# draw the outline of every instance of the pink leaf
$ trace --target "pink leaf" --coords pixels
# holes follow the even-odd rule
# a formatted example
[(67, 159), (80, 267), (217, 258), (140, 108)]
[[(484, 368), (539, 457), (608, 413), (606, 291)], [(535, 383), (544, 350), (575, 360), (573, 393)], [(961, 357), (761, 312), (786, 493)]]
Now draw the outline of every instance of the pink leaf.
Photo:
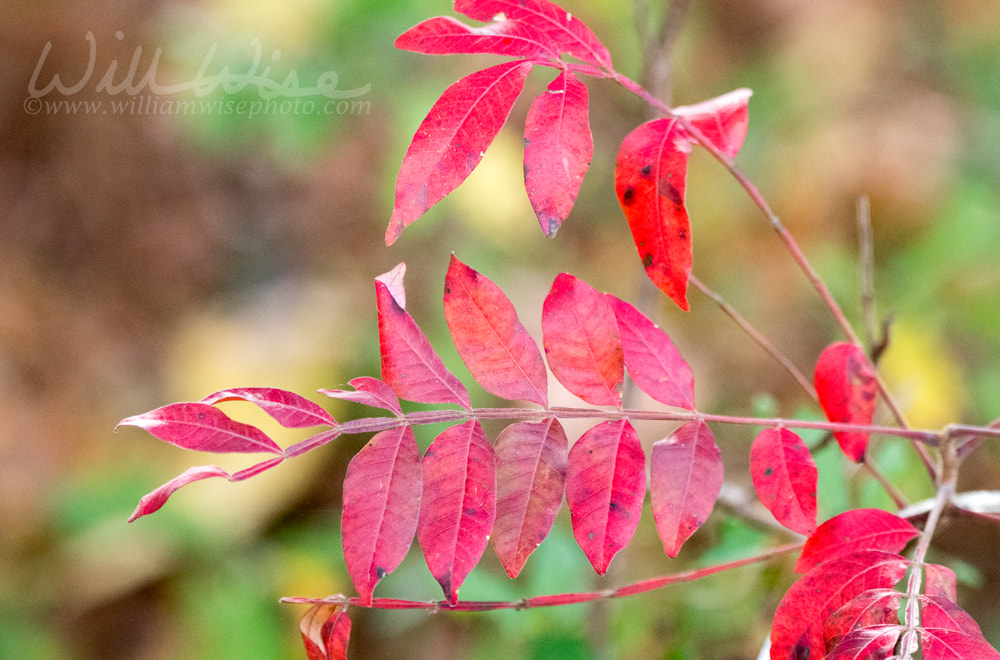
[(877, 588), (891, 588), (903, 578), (909, 564), (907, 560), (892, 553), (870, 550), (841, 555), (814, 568), (792, 585), (779, 604), (772, 626), (771, 658), (776, 659), (807, 657), (822, 658), (826, 652), (824, 640), (824, 623), (827, 617), (864, 591)]
[(142, 428), (159, 439), (182, 448), (200, 451), (222, 453), (244, 453), (267, 452), (278, 454), (282, 452), (281, 448), (262, 431), (253, 426), (234, 421), (220, 410), (208, 404), (195, 402), (170, 404), (146, 413), (124, 419), (118, 424)]
[(683, 425), (666, 438), (655, 443), (652, 448), (650, 489), (654, 520), (666, 554), (671, 557), (676, 557), (684, 543), (707, 519), (721, 490), (724, 474), (721, 453), (707, 424), (694, 420)]
[(731, 158), (736, 156), (744, 142), (748, 127), (748, 101), (752, 94), (751, 90), (743, 88), (695, 105), (677, 107), (673, 109), (674, 113), (685, 118), (722, 153)]
[(459, 354), (479, 384), (493, 394), (508, 399), (525, 399), (547, 408), (547, 372), (539, 349), (519, 320), (511, 302), (495, 283), (464, 264), (452, 255), (445, 283), (444, 306), (445, 318)]
[(632, 305), (609, 294), (604, 294), (616, 318), (624, 354), (624, 363), (633, 380), (640, 389), (654, 399), (667, 405), (695, 410), (693, 375), (690, 368), (666, 333)]
[(867, 590), (857, 596), (830, 615), (824, 622), (824, 640), (827, 649), (834, 649), (851, 631), (860, 628), (899, 623), (900, 593), (892, 589), (880, 589)]
[(491, 541), (502, 564), (511, 578), (517, 577), (531, 553), (548, 535), (561, 506), (565, 487), (567, 467), (567, 440), (564, 430), (555, 418), (540, 422), (518, 422), (507, 427), (498, 436), (495, 446), (497, 465), (497, 516)]
[(1000, 654), (985, 639), (959, 631), (925, 627), (921, 634), (921, 643), (922, 659), (927, 660), (995, 660), (1000, 659)]
[(533, 102), (526, 117), (524, 145), (524, 178), (527, 194), (543, 232), (550, 238), (554, 236), (573, 207), (593, 154), (593, 143), (588, 114), (588, 88), (568, 71), (563, 71)]
[(558, 61), (558, 54), (547, 47), (544, 35), (527, 23), (507, 20), (496, 21), (480, 28), (469, 26), (451, 17), (435, 17), (424, 21), (406, 31), (396, 40), (395, 46), (400, 49), (427, 54), (486, 53), (528, 58), (543, 57)]
[(484, 21), (492, 20), (497, 14), (503, 14), (506, 19), (526, 23), (540, 32), (552, 47), (590, 64), (612, 71), (610, 54), (591, 31), (577, 18), (561, 7), (547, 0), (455, 0), (455, 10), (473, 19)]
[(890, 552), (900, 552), (910, 540), (919, 535), (919, 530), (905, 520), (892, 513), (878, 509), (858, 509), (847, 511), (823, 523), (807, 541), (795, 568), (797, 572), (804, 573), (816, 566), (839, 555), (864, 550), (882, 550)]
[(953, 601), (957, 601), (957, 577), (953, 570), (945, 566), (934, 564), (924, 564), (925, 578), (924, 593), (928, 595), (945, 598)]
[(857, 629), (844, 636), (828, 655), (824, 656), (825, 660), (881, 660), (886, 659), (893, 655), (894, 648), (904, 628), (898, 624), (891, 624), (887, 624)]
[(312, 606), (300, 621), (300, 633), (305, 646), (309, 660), (346, 660), (351, 628), (351, 622), (345, 606), (339, 604), (321, 603)]
[(380, 281), (376, 281), (379, 332), (380, 336), (382, 380), (401, 398), (422, 403), (455, 403), (470, 409), (471, 404), (465, 387), (446, 367), (414, 320), (396, 301), (387, 285)]
[(919, 598), (921, 602), (921, 625), (926, 629), (948, 630), (963, 633), (984, 640), (981, 630), (976, 622), (969, 614), (948, 598), (939, 596), (921, 595)]
[(244, 387), (223, 390), (204, 397), (200, 402), (208, 404), (215, 404), (223, 401), (242, 400), (256, 404), (285, 428), (305, 428), (322, 425), (336, 427), (337, 423), (328, 412), (316, 404), (295, 393), (274, 388), (264, 388)]
[(597, 573), (603, 576), (615, 555), (628, 544), (634, 534), (640, 519), (646, 484), (644, 454), (636, 432), (626, 418), (616, 422), (604, 422), (590, 429), (573, 445), (568, 458), (566, 493), (574, 536)]
[(424, 481), (417, 535), (429, 569), (442, 588), (446, 599), (452, 603), (456, 602), (461, 584), (478, 562), (488, 543), (496, 513), (496, 471), (494, 451), (477, 419), (463, 424), (449, 428), (436, 437), (423, 458)]
[(402, 414), (399, 399), (389, 386), (379, 379), (368, 377), (360, 377), (351, 380), (349, 383), (356, 391), (330, 390), (320, 388), (320, 392), (330, 397), (354, 402), (391, 411), (398, 415)]
[(416, 132), (407, 151), (397, 178), (394, 210), (386, 234), (386, 244), (392, 244), (401, 234), (402, 230), (462, 183), (479, 163), (485, 151), (505, 122), (533, 64), (522, 61), (515, 61), (494, 66), (469, 75), (450, 86), (437, 101)]
[(631, 132), (621, 144), (616, 164), (615, 183), (617, 196), (630, 228), (641, 260), (649, 278), (683, 310), (690, 309), (685, 294), (692, 266), (692, 252), (689, 216), (684, 204), (688, 155), (692, 147), (675, 119), (664, 118), (646, 122)]
[(422, 475), (419, 454), (412, 429), (407, 425), (378, 433), (350, 460), (343, 486), (342, 533), (346, 567), (360, 596), (366, 604), (370, 604), (373, 590), (380, 580), (394, 570), (405, 556), (412, 542), (419, 518), (422, 487)]
[(624, 376), (623, 352), (614, 315), (604, 296), (582, 281), (563, 272), (555, 280), (543, 304), (542, 321), (543, 342), (549, 366), (555, 376), (571, 393), (592, 404), (622, 406), (621, 393)]
[[(862, 425), (871, 425), (876, 405), (877, 385), (876, 380), (860, 347), (840, 341), (827, 347), (820, 356), (815, 369), (815, 385), (821, 406), (828, 419), (833, 422)], [(863, 462), (869, 438), (868, 432), (852, 431), (837, 431), (834, 435), (844, 453), (856, 463)]]
[(375, 280), (381, 282), (386, 285), (392, 296), (400, 307), (406, 309), (406, 299), (404, 283), (404, 279), (406, 271), (406, 266), (405, 262), (400, 262), (391, 270), (376, 277)]
[(201, 466), (190, 468), (180, 475), (141, 498), (140, 502), (127, 521), (132, 522), (139, 518), (159, 510), (176, 490), (192, 482), (214, 477), (230, 478), (229, 473), (218, 466)]
[(750, 454), (750, 470), (753, 484), (759, 499), (778, 521), (787, 528), (808, 536), (816, 530), (817, 503), (816, 498), (818, 471), (809, 450), (799, 436), (786, 428), (761, 430), (753, 442)]

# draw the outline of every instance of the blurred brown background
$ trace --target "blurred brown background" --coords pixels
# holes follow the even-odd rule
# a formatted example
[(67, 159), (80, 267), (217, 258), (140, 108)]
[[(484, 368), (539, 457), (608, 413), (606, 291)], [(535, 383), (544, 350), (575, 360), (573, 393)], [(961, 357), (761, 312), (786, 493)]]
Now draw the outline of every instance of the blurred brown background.
[[(235, 385), (268, 385), (298, 391), (328, 406), (341, 419), (363, 412), (310, 394), (379, 371), (371, 278), (406, 260), (410, 310), (464, 379), (440, 314), (441, 285), (450, 250), (501, 285), (533, 328), (551, 279), (564, 269), (615, 295), (643, 301), (695, 368), (700, 409), (731, 414), (817, 415), (794, 383), (696, 291), (686, 316), (649, 291), (613, 194), (613, 163), (620, 140), (648, 114), (639, 101), (605, 80), (590, 83), (596, 154), (575, 209), (554, 241), (540, 233), (521, 186), (520, 131), (528, 100), (550, 80), (546, 69), (533, 74), (509, 122), (472, 178), (388, 248), (383, 243), (396, 170), (416, 126), (446, 85), (494, 58), (434, 58), (394, 50), (394, 37), (426, 16), (452, 13), (450, 3), (347, 0), (33, 3), (19, 0), (4, 5), (0, 36), (0, 615), (0, 658), (260, 658), (301, 656), (296, 623), (303, 609), (276, 603), (279, 596), (351, 592), (339, 548), (339, 492), (344, 466), (364, 439), (348, 438), (243, 484), (201, 482), (178, 493), (158, 515), (124, 524), (139, 497), (190, 466), (211, 463), (239, 469), (245, 462), (182, 452), (131, 428), (112, 433), (121, 418)], [(739, 159), (855, 320), (859, 321), (855, 204), (862, 194), (871, 198), (879, 310), (896, 318), (884, 369), (915, 425), (936, 429), (953, 420), (985, 424), (1000, 414), (1000, 6), (986, 1), (691, 2), (681, 26), (666, 94), (677, 104), (694, 103), (742, 86), (752, 87), (750, 134)], [(476, 615), (357, 613), (354, 657), (754, 658), (791, 573), (782, 563), (591, 608)], [(704, 154), (694, 155), (688, 184), (697, 276), (720, 292), (807, 372), (821, 347), (837, 337), (833, 323), (736, 184)], [(462, 591), (463, 598), (507, 599), (608, 586), (747, 555), (769, 543), (765, 531), (718, 511), (677, 561), (665, 558), (648, 521), (605, 581), (594, 579), (564, 520), (515, 583), (504, 578), (489, 553)], [(97, 89), (110, 66), (112, 81), (153, 71), (159, 85), (190, 83), (199, 72), (252, 71), (256, 44), (274, 82), (295, 71), (303, 88), (333, 70), (340, 90), (370, 89), (325, 112), (280, 111), (249, 118), (234, 104), (261, 100), (257, 87), (217, 89), (196, 99), (220, 104), (193, 114), (167, 110), (166, 101), (188, 96)], [(957, 520), (943, 530), (938, 559), (959, 571), (962, 598), (994, 644), (1000, 643), (1000, 570), (990, 554), (998, 542), (996, 528)], [(620, 72), (641, 76), (643, 54), (632, 13), (619, 2), (566, 3), (605, 41)], [(817, 452), (825, 517), (849, 506), (891, 506), (877, 488), (827, 448)], [(933, 492), (905, 445), (882, 440), (875, 459), (914, 501)], [(416, 551), (378, 593), (416, 599), (440, 597)], [(1000, 488), (1000, 451), (984, 446), (963, 471), (962, 489)], [(731, 482), (744, 486), (747, 430), (719, 428)], [(30, 95), (32, 73), (40, 90), (58, 75), (64, 87), (88, 79), (79, 92)], [(648, 444), (666, 431), (650, 426)], [(480, 391), (478, 405), (496, 404)]]

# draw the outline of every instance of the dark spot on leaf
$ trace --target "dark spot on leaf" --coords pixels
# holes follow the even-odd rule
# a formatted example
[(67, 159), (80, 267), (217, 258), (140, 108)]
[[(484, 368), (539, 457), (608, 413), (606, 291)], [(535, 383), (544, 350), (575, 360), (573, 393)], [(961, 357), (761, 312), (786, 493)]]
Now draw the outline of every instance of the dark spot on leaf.
[(630, 186), (625, 189), (622, 198), (622, 204), (626, 206), (630, 206), (634, 202), (635, 190), (634, 186)]
[(678, 239), (683, 241), (687, 239), (688, 234), (686, 229), (682, 229), (678, 230), (677, 235)]
[[(524, 139), (524, 147), (526, 148), (528, 147), (530, 143), (530, 139), (526, 137)], [(527, 171), (527, 166), (525, 166), (525, 171)]]
[(643, 178), (649, 178), (652, 173), (652, 164), (648, 164), (640, 169), (640, 176)]
[(659, 192), (660, 196), (665, 197), (679, 210), (683, 205), (683, 199), (680, 192), (674, 184), (667, 178), (660, 177), (658, 184)]
[(477, 516), (479, 512), (478, 508), (472, 507), (466, 507), (463, 512), (465, 516), (473, 517)]
[(654, 256), (650, 253), (648, 253), (643, 256), (642, 261), (643, 266), (647, 269), (651, 267), (654, 261)]
[(773, 473), (773, 468), (769, 467), (764, 471), (764, 476), (768, 477), (772, 475)]
[(384, 567), (378, 566), (375, 570), (376, 577), (380, 580), (386, 576), (388, 572)]

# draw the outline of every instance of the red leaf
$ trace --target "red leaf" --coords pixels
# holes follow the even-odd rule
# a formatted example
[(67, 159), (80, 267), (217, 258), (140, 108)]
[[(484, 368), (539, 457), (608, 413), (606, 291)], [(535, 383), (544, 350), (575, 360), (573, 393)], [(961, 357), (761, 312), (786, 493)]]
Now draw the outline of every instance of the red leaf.
[(345, 562), (355, 587), (365, 604), (370, 604), (373, 590), (380, 580), (394, 570), (405, 556), (412, 542), (419, 518), (422, 481), (420, 459), (414, 435), (410, 427), (406, 425), (378, 433), (350, 460), (343, 486), (342, 532)]
[(921, 634), (921, 648), (923, 660), (995, 660), (1000, 659), (1000, 654), (984, 638), (959, 631), (925, 627)]
[(345, 606), (337, 604), (320, 603), (312, 606), (300, 621), (300, 633), (305, 646), (309, 660), (346, 660), (351, 628), (351, 622)]
[(176, 490), (192, 482), (214, 477), (230, 478), (229, 473), (218, 466), (201, 466), (190, 468), (180, 475), (141, 498), (140, 502), (127, 521), (132, 522), (139, 518), (159, 510)]
[(666, 333), (632, 305), (609, 294), (604, 295), (614, 312), (624, 353), (624, 363), (633, 380), (639, 388), (654, 399), (667, 405), (694, 410), (693, 375), (690, 368)]
[(892, 553), (872, 550), (841, 555), (814, 568), (792, 585), (779, 604), (772, 626), (771, 659), (780, 659), (809, 657), (822, 658), (826, 651), (824, 640), (824, 623), (828, 616), (860, 594), (870, 589), (892, 587), (903, 578), (909, 564), (907, 560)]
[(143, 414), (126, 418), (120, 422), (119, 426), (127, 425), (142, 428), (159, 439), (182, 448), (200, 451), (222, 453), (245, 453), (268, 452), (278, 454), (282, 453), (281, 448), (262, 431), (253, 426), (234, 421), (220, 410), (208, 404), (196, 402), (170, 404)]
[(404, 158), (397, 180), (394, 210), (386, 234), (386, 244), (392, 244), (407, 226), (462, 183), (479, 163), (484, 153), (506, 120), (532, 66), (529, 62), (515, 61), (494, 66), (469, 75), (450, 86), (437, 101), (416, 132)]
[(922, 595), (918, 597), (921, 602), (921, 626), (926, 629), (946, 630), (963, 633), (979, 639), (984, 639), (981, 630), (976, 622), (969, 614), (948, 598), (938, 596)]
[(892, 513), (878, 509), (858, 509), (847, 511), (823, 523), (807, 541), (795, 568), (797, 572), (804, 573), (816, 566), (839, 555), (864, 550), (882, 550), (890, 552), (900, 552), (911, 539), (919, 535), (919, 530), (905, 520)]
[(527, 58), (544, 57), (558, 61), (558, 54), (547, 47), (544, 35), (527, 23), (507, 20), (496, 21), (488, 25), (480, 27), (469, 26), (451, 17), (435, 17), (424, 21), (406, 31), (396, 40), (395, 45), (399, 49), (428, 54), (487, 53)]
[(952, 601), (957, 601), (957, 577), (953, 570), (945, 566), (933, 564), (925, 564), (924, 568), (925, 574), (924, 594), (939, 597), (943, 597)]
[(786, 428), (766, 429), (759, 433), (753, 442), (750, 454), (750, 470), (753, 484), (759, 499), (781, 524), (790, 529), (808, 536), (816, 530), (817, 503), (816, 498), (818, 471), (809, 450), (798, 435)]
[(328, 412), (316, 404), (295, 393), (274, 388), (263, 388), (245, 387), (219, 391), (201, 399), (201, 403), (214, 404), (224, 401), (241, 400), (254, 403), (285, 428), (305, 428), (322, 425), (336, 427), (337, 423)]
[(692, 265), (692, 254), (689, 217), (684, 204), (688, 155), (692, 147), (675, 119), (665, 118), (646, 122), (631, 132), (622, 143), (617, 159), (615, 177), (616, 193), (631, 230), (634, 241), (647, 274), (656, 286), (666, 294), (684, 311), (690, 309), (685, 294)]
[(448, 601), (455, 604), (461, 584), (479, 560), (488, 543), (496, 513), (496, 471), (494, 451), (477, 419), (446, 429), (431, 444), (423, 459), (424, 481), (417, 535), (429, 569), (441, 586)]
[(721, 490), (724, 478), (721, 454), (708, 425), (700, 421), (693, 421), (683, 425), (666, 438), (653, 444), (651, 460), (651, 503), (658, 534), (669, 557), (676, 557), (684, 543), (707, 519)]
[(826, 648), (833, 651), (854, 629), (899, 623), (898, 613), (902, 594), (892, 589), (871, 589), (860, 594), (828, 617), (824, 623), (824, 638)]
[(616, 553), (627, 545), (633, 536), (639, 522), (646, 487), (645, 460), (643, 451), (636, 432), (626, 418), (616, 422), (603, 422), (587, 431), (571, 448), (568, 460), (566, 493), (574, 536), (598, 574), (604, 575)]
[[(876, 405), (877, 387), (876, 380), (860, 347), (848, 343), (838, 342), (827, 347), (820, 356), (815, 369), (815, 384), (821, 407), (830, 421), (850, 424), (871, 425)], [(869, 434), (865, 432), (837, 431), (834, 435), (844, 453), (852, 460), (859, 463), (864, 460)]]
[(507, 20), (514, 20), (529, 24), (543, 34), (550, 46), (590, 64), (612, 70), (610, 54), (591, 31), (577, 18), (559, 6), (547, 0), (455, 0), (455, 10), (473, 19), (484, 21), (492, 20), (497, 14), (503, 14)]
[(593, 141), (589, 121), (587, 87), (568, 71), (563, 71), (533, 102), (526, 117), (524, 144), (524, 178), (527, 194), (543, 232), (550, 238), (555, 236), (559, 228), (572, 209), (593, 154)]
[(904, 628), (898, 624), (885, 624), (876, 626), (854, 630), (845, 636), (831, 651), (829, 655), (823, 656), (827, 660), (882, 660), (892, 656), (897, 642)]
[(320, 392), (330, 397), (354, 402), (391, 411), (398, 415), (402, 414), (399, 399), (389, 386), (379, 379), (368, 377), (359, 377), (348, 382), (356, 391), (333, 390), (319, 389)]
[(471, 404), (465, 387), (446, 367), (412, 317), (401, 307), (383, 282), (376, 280), (379, 333), (380, 337), (382, 379), (400, 398), (423, 403), (455, 403), (470, 409)]
[(592, 404), (621, 406), (621, 393), (624, 376), (623, 351), (614, 314), (602, 295), (589, 285), (569, 274), (561, 273), (555, 280), (543, 304), (542, 321), (543, 342), (548, 363), (553, 374), (571, 393)]
[(489, 392), (507, 399), (525, 399), (547, 408), (547, 372), (539, 349), (519, 320), (511, 302), (495, 283), (464, 264), (452, 255), (445, 283), (444, 306), (445, 318), (459, 354), (478, 383)]
[(677, 107), (673, 109), (675, 114), (685, 117), (710, 142), (725, 155), (731, 158), (737, 155), (745, 139), (748, 127), (748, 101), (752, 94), (751, 90), (743, 88), (695, 105)]
[(520, 422), (510, 425), (501, 432), (495, 444), (497, 467), (497, 514), (492, 537), (492, 545), (511, 579), (517, 577), (531, 553), (548, 535), (561, 506), (565, 487), (567, 467), (567, 439), (563, 428), (555, 418), (540, 422)]

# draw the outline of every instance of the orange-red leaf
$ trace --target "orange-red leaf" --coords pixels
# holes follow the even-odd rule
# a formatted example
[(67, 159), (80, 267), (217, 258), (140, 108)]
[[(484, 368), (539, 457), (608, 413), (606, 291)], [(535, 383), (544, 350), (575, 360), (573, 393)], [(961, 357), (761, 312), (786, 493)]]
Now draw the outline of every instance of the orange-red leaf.
[(759, 499), (781, 524), (792, 530), (808, 536), (816, 530), (818, 470), (808, 448), (797, 434), (785, 428), (765, 429), (758, 434), (753, 442), (750, 453), (750, 471), (753, 484)]
[[(861, 348), (851, 343), (839, 342), (828, 346), (820, 356), (815, 369), (815, 385), (821, 406), (828, 419), (833, 422), (861, 425), (871, 425), (874, 416), (877, 394), (877, 383)], [(836, 431), (834, 435), (844, 453), (852, 460), (859, 463), (864, 460), (870, 434), (859, 431)]]

